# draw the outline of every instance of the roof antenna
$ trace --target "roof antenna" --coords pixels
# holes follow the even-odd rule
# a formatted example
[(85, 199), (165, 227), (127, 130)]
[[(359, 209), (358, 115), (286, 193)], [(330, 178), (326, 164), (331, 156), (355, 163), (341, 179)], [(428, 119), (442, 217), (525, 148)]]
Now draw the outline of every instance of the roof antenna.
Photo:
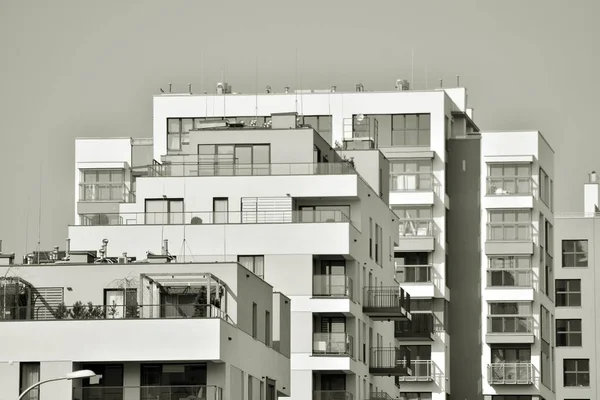
[(258, 120), (258, 58), (256, 55), (255, 62), (255, 119)]
[(459, 75), (456, 75), (456, 83), (457, 87), (460, 87), (460, 79)]
[(413, 85), (413, 90), (414, 88), (414, 46), (411, 51), (411, 80), (410, 84)]
[(42, 209), (42, 180), (43, 174), (42, 165), (40, 162), (40, 182), (39, 191), (40, 189), (39, 198), (39, 202), (38, 223), (38, 231), (37, 252), (37, 264), (39, 264), (40, 253), (41, 247), (41, 231)]
[(443, 88), (443, 79), (441, 79), (439, 80), (440, 88)]
[(425, 87), (426, 85), (425, 89), (428, 90), (428, 64), (425, 64)]
[(169, 93), (172, 93), (172, 83), (169, 83)]
[(295, 84), (296, 88), (295, 93), (295, 110), (297, 115), (298, 113), (298, 48), (296, 48), (295, 61)]

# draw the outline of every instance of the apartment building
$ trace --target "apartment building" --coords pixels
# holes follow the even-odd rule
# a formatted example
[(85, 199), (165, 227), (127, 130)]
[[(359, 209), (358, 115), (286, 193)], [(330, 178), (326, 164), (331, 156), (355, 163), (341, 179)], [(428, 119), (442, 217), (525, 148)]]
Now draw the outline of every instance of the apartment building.
[(28, 393), (24, 399), (123, 400), (176, 399), (218, 400), (248, 398), (275, 399), (290, 393), (290, 300), (282, 294), (273, 292), (273, 287), (238, 263), (180, 263), (170, 256), (156, 256), (143, 259), (105, 257), (109, 243), (103, 242), (101, 252), (69, 252), (67, 262), (57, 257), (43, 264), (9, 264), (10, 257), (6, 257), (0, 271), (0, 338), (3, 344), (0, 353), (0, 399), (12, 400), (34, 383), (65, 376), (72, 371), (88, 369), (96, 373), (96, 377), (79, 380), (66, 380), (45, 384)]
[(597, 293), (599, 274), (595, 272), (596, 262), (596, 250), (600, 248), (598, 240), (600, 195), (597, 173), (593, 171), (589, 176), (589, 180), (584, 186), (584, 211), (579, 213), (557, 214), (555, 218), (555, 227), (554, 246), (561, 251), (561, 260), (555, 267), (555, 300), (556, 310), (554, 330), (556, 346), (556, 399), (598, 399), (598, 361), (600, 357), (598, 342), (598, 312), (600, 305)]
[(161, 255), (175, 256), (178, 262), (238, 262), (291, 299), (291, 398), (320, 400), (394, 398), (397, 393), (394, 378), (411, 373), (411, 349), (397, 346), (394, 337), (394, 323), (410, 320), (410, 296), (395, 282), (394, 249), (398, 242), (399, 218), (389, 209), (389, 163), (377, 149), (339, 153), (314, 128), (299, 123), (296, 112), (270, 114), (267, 120), (258, 122), (205, 118), (197, 107), (181, 107), (178, 96), (155, 97), (155, 120), (160, 119), (152, 140), (128, 139), (81, 139), (76, 142), (76, 223), (69, 227), (70, 251), (84, 251), (95, 248), (104, 239), (110, 240), (109, 255), (141, 259)]

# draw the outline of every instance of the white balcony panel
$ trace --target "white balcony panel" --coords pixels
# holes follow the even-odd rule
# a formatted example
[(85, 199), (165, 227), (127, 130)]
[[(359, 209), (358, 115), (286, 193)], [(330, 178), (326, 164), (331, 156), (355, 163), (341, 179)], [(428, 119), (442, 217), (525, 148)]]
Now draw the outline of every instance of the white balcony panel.
[(433, 190), (431, 191), (416, 191), (394, 192), (390, 192), (390, 205), (433, 205), (435, 197)]
[(303, 353), (297, 353), (291, 355), (291, 370), (318, 370), (341, 371), (351, 371), (353, 366), (353, 360), (348, 356), (332, 356), (326, 355), (322, 356)]
[(489, 287), (484, 290), (483, 297), (484, 295), (484, 301), (534, 301), (535, 294), (534, 293), (534, 289), (530, 287)]
[(484, 163), (532, 163), (534, 160), (534, 155), (484, 155)]
[(359, 312), (360, 310), (359, 306), (347, 298), (315, 298), (311, 296), (290, 296), (291, 300), (291, 312), (298, 312), (329, 313), (341, 313), (348, 315)]
[(430, 283), (402, 283), (401, 288), (405, 290), (412, 298), (431, 298), (435, 297), (435, 289), (434, 285), (431, 281)]
[(483, 199), (482, 204), (483, 208), (490, 209), (503, 209), (526, 208), (533, 208), (534, 204), (534, 197), (531, 195), (486, 195)]

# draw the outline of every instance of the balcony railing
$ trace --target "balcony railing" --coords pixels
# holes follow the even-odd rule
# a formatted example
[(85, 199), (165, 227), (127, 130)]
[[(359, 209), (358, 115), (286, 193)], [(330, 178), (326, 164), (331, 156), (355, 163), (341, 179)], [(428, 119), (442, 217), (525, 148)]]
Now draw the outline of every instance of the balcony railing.
[(506, 384), (510, 385), (519, 384), (533, 384), (533, 367), (531, 362), (518, 362), (516, 363), (494, 363), (488, 365), (488, 380), (490, 384)]
[(501, 333), (510, 334), (533, 333), (533, 316), (502, 316), (496, 315), (494, 316), (488, 316), (488, 333)]
[(432, 265), (400, 265), (396, 267), (396, 275), (400, 283), (432, 283)]
[(80, 214), (80, 224), (87, 226), (138, 225), (185, 225), (220, 224), (264, 224), (287, 223), (324, 223), (351, 222), (349, 217), (339, 210), (313, 210), (307, 211), (283, 210), (281, 211), (246, 211), (214, 212), (210, 211), (168, 212), (147, 212), (125, 213)]
[(276, 176), (299, 175), (324, 175), (347, 174), (358, 174), (349, 162), (327, 163), (287, 163), (283, 164), (273, 163), (264, 163), (242, 164), (235, 163), (230, 160), (210, 160), (204, 159), (197, 161), (156, 163), (152, 165), (139, 167), (134, 167), (133, 171), (151, 176), (172, 177), (220, 176)]
[(487, 270), (487, 287), (532, 287), (533, 273), (531, 269), (501, 268), (491, 268)]
[(429, 218), (430, 219), (399, 219), (399, 237), (432, 237), (433, 228), (433, 220)]
[(343, 332), (337, 333), (313, 333), (313, 354), (318, 355), (325, 355), (348, 356), (353, 358), (354, 354), (353, 355), (354, 346), (353, 337), (347, 333)]
[(434, 376), (434, 363), (430, 360), (411, 360), (410, 366), (411, 370), (410, 375), (398, 377), (399, 382), (422, 381), (429, 381), (433, 380)]
[(404, 376), (409, 374), (411, 365), (410, 356), (410, 350), (406, 348), (396, 347), (375, 347), (371, 349), (369, 364), (370, 371), (375, 374), (380, 374)]
[(126, 184), (122, 183), (79, 183), (79, 202), (135, 202), (135, 195), (131, 193)]
[(347, 297), (351, 300), (353, 300), (353, 282), (351, 278), (346, 275), (327, 275), (313, 275), (313, 296), (318, 297)]
[(196, 304), (174, 305), (104, 305), (83, 304), (75, 306), (50, 306), (28, 307), (24, 306), (14, 307), (7, 307), (5, 314), (6, 318), (0, 318), (0, 321), (31, 320), (98, 320), (121, 319), (170, 319), (193, 318), (220, 318), (228, 321), (227, 313), (216, 305)]
[(395, 337), (399, 339), (418, 340), (432, 340), (431, 336), (434, 331), (434, 326), (433, 315), (430, 313), (412, 313), (410, 321), (395, 321)]
[(179, 400), (183, 399), (206, 400), (223, 400), (223, 391), (220, 387), (208, 385), (193, 385), (185, 386), (181, 385), (171, 386), (108, 386), (92, 385), (84, 387), (75, 387), (73, 390), (73, 400)]
[(487, 241), (532, 241), (532, 225), (530, 222), (518, 223), (511, 222), (503, 223), (487, 223)]
[(410, 295), (401, 288), (397, 286), (366, 286), (364, 289), (364, 308), (383, 309), (405, 308), (406, 312), (410, 312)]
[(369, 397), (365, 400), (393, 400), (395, 399), (386, 392), (380, 391), (378, 392), (373, 392), (369, 393)]
[(390, 175), (390, 190), (398, 192), (409, 191), (434, 191), (434, 181), (432, 172), (409, 172), (407, 173), (394, 173)]
[(531, 195), (533, 192), (533, 181), (531, 177), (513, 177), (504, 176), (500, 177), (487, 177), (487, 195)]
[(354, 398), (352, 394), (344, 390), (317, 390), (313, 392), (313, 400), (353, 400)]

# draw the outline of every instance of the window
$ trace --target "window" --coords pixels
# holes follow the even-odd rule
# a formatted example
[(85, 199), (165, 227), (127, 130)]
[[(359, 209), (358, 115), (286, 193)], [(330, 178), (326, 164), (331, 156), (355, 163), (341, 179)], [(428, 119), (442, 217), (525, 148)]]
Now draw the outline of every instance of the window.
[(369, 255), (372, 260), (373, 258), (373, 222), (372, 218), (369, 218)]
[(382, 230), (380, 226), (376, 223), (375, 226), (375, 262), (379, 265), (381, 265), (382, 261)]
[(79, 199), (81, 201), (127, 201), (128, 190), (124, 182), (125, 178), (124, 170), (118, 170), (104, 169), (94, 170), (87, 169), (81, 170), (82, 174)]
[(392, 146), (430, 146), (430, 114), (401, 114), (392, 116)]
[(563, 372), (564, 386), (567, 387), (589, 387), (590, 376), (589, 359), (563, 359)]
[(488, 164), (488, 190), (486, 194), (495, 195), (531, 194), (532, 190), (531, 172), (531, 164)]
[(104, 289), (104, 304), (107, 318), (115, 319), (120, 318), (137, 318), (139, 315), (138, 307), (137, 288), (120, 288), (116, 289)]
[(432, 236), (433, 232), (432, 210), (432, 206), (416, 207), (402, 207), (394, 206), (393, 210), (398, 217), (399, 221), (400, 237), (407, 236)]
[(491, 400), (532, 400), (532, 396), (530, 395), (493, 395)]
[(489, 302), (488, 332), (497, 333), (525, 333), (532, 332), (532, 306), (530, 302)]
[(271, 335), (272, 330), (271, 321), (271, 314), (269, 311), (265, 311), (265, 343), (267, 346), (271, 346), (272, 342)]
[(321, 136), (325, 137), (324, 133), (331, 133), (332, 129), (332, 117), (328, 115), (320, 115), (316, 116), (299, 116), (299, 125), (308, 125), (321, 134)]
[(526, 347), (519, 347), (507, 348), (501, 347), (503, 348), (491, 348), (491, 363), (527, 363), (531, 362), (531, 349)]
[(551, 188), (551, 180), (545, 171), (541, 167), (539, 170), (539, 187), (540, 199), (550, 208)]
[[(40, 381), (40, 362), (21, 362), (20, 365), (20, 382), (19, 393), (23, 393), (26, 389)], [(39, 400), (39, 386), (38, 388), (33, 389), (24, 396), (23, 400)]]
[(550, 311), (543, 306), (540, 306), (540, 314), (541, 336), (542, 340), (547, 343), (551, 343), (552, 328), (551, 323), (551, 316)]
[(227, 223), (229, 214), (228, 209), (228, 198), (213, 198), (213, 223)]
[(250, 375), (248, 375), (247, 382), (247, 387), (248, 395), (247, 399), (249, 400), (253, 400), (253, 377)]
[(428, 392), (401, 392), (400, 395), (400, 400), (431, 400), (432, 398), (432, 393)]
[(198, 175), (206, 176), (249, 175), (268, 175), (270, 172), (270, 144), (222, 144), (214, 145), (210, 145), (198, 145)]
[(252, 303), (252, 337), (256, 339), (258, 335), (257, 333), (258, 327), (258, 323), (257, 318), (258, 320), (258, 314), (257, 305), (256, 303)]
[(556, 307), (581, 307), (581, 279), (572, 279), (570, 280), (556, 280)]
[(397, 276), (400, 282), (431, 282), (431, 266), (429, 263), (429, 253), (423, 252), (409, 252), (405, 253), (396, 253), (395, 264)]
[(183, 199), (147, 199), (145, 202), (145, 218), (146, 224), (184, 224), (184, 206)]
[(504, 257), (496, 256), (489, 257), (488, 276), (488, 286), (495, 287), (530, 287), (532, 283), (531, 257), (525, 256), (506, 256)]
[(582, 346), (582, 319), (556, 319), (556, 347), (571, 347)]
[(415, 299), (411, 298), (410, 301), (410, 313), (414, 312), (431, 313), (433, 310), (433, 303), (432, 299)]
[(531, 221), (531, 211), (503, 210), (488, 211), (488, 240), (493, 241), (518, 241), (531, 240), (531, 234), (532, 230)]
[(247, 269), (251, 271), (256, 275), (262, 279), (264, 279), (264, 255), (253, 255), (249, 256), (245, 255), (240, 255), (237, 259), (239, 264), (243, 265)]
[(426, 160), (420, 160), (402, 161), (394, 160), (390, 162), (390, 191), (429, 191), (433, 190), (432, 160), (428, 159)]
[(588, 240), (562, 240), (562, 265), (564, 268), (575, 267), (588, 267)]

